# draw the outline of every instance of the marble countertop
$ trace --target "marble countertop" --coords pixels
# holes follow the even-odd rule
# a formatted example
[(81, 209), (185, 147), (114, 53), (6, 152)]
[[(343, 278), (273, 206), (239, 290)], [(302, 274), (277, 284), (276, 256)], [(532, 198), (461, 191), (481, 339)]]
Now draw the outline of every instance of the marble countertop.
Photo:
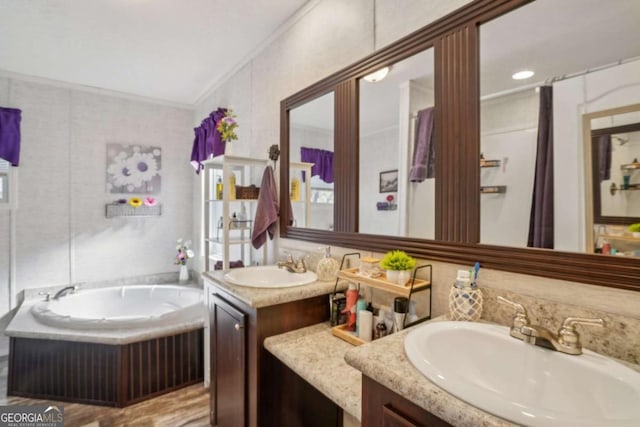
[[(332, 293), (335, 287), (335, 281), (317, 281), (307, 285), (282, 288), (259, 288), (235, 285), (227, 282), (224, 279), (225, 271), (217, 271), (213, 272), (206, 272), (201, 275), (207, 281), (213, 281), (220, 287), (251, 307), (258, 308), (280, 304)], [(347, 286), (347, 282), (341, 280), (338, 286), (338, 290), (344, 290)]]
[(296, 373), (339, 406), (346, 412), (357, 419), (361, 420), (361, 372), (348, 365), (344, 358), (345, 353), (354, 348), (352, 345), (332, 335), (329, 323), (323, 323), (267, 338), (264, 342), (265, 348)]

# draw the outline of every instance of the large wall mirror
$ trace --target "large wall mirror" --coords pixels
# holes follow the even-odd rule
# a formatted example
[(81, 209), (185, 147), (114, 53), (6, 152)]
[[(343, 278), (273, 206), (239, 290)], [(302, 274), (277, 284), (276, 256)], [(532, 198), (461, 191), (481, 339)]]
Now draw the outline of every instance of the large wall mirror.
[[(640, 14), (640, 2), (633, 0), (475, 0), (439, 20), (282, 101), (281, 147), (287, 162), (291, 143), (289, 115), (297, 106), (335, 89), (335, 135), (336, 169), (334, 223), (343, 224), (332, 231), (291, 227), (281, 220), (281, 236), (375, 251), (400, 248), (422, 258), (467, 264), (476, 260), (489, 268), (640, 291), (640, 261), (632, 249), (598, 254), (598, 227), (593, 214), (591, 123), (584, 118), (592, 114), (640, 103), (640, 49), (637, 19)], [(435, 174), (418, 185), (426, 191), (413, 199), (409, 177), (416, 141), (414, 115), (433, 106), (432, 144)], [(386, 80), (368, 83), (362, 77), (389, 66)], [(413, 76), (400, 77), (405, 64), (419, 64)], [(516, 80), (517, 71), (533, 71), (533, 75)], [(612, 140), (636, 138), (629, 134), (612, 134)], [(625, 153), (625, 164), (635, 163), (633, 154)], [(633, 197), (629, 188), (615, 197)], [(589, 19), (578, 19), (585, 9), (589, 9)], [(375, 96), (388, 90), (384, 103)], [(414, 203), (424, 203), (414, 214), (411, 208)], [(376, 116), (390, 105), (394, 112)], [(593, 118), (605, 122), (606, 113)], [(614, 176), (621, 186), (626, 178)], [(281, 184), (284, 198), (290, 191)], [(290, 173), (284, 164), (281, 173)]]

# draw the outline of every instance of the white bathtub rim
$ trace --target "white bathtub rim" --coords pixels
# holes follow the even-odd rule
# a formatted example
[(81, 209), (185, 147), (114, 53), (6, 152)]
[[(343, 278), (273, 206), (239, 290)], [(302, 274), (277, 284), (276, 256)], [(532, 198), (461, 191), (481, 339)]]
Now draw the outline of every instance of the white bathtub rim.
[[(112, 330), (166, 326), (179, 321), (196, 321), (200, 319), (204, 320), (203, 302), (204, 298), (203, 290), (199, 288), (170, 284), (140, 284), (138, 285), (128, 285), (88, 289), (78, 294), (65, 296), (66, 300), (52, 301), (40, 301), (32, 305), (30, 312), (37, 322), (41, 324), (65, 329), (92, 330)], [(121, 291), (125, 288), (129, 290), (147, 289), (152, 293), (156, 290), (186, 291), (200, 294), (198, 299), (192, 304), (178, 306), (176, 310), (158, 315), (140, 315), (109, 317), (97, 317), (89, 318), (55, 313), (57, 303), (67, 303), (75, 297), (84, 296), (93, 292), (114, 292)]]

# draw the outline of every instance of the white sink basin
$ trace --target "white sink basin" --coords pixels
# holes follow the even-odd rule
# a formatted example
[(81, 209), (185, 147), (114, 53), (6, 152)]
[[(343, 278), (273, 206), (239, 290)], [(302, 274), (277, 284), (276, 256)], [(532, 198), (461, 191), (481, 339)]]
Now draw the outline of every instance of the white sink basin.
[(235, 285), (260, 288), (282, 288), (299, 286), (309, 284), (317, 280), (317, 276), (314, 272), (308, 271), (304, 273), (292, 273), (284, 269), (279, 268), (275, 266), (257, 266), (233, 269), (226, 273), (224, 277), (226, 281)]
[(528, 344), (511, 337), (507, 327), (479, 323), (442, 321), (425, 324), (410, 332), (404, 340), (405, 351), (412, 364), (431, 381), (458, 398), (485, 411), (519, 424), (531, 426), (608, 426), (640, 426), (640, 373), (613, 360), (587, 350), (580, 356), (568, 355)]

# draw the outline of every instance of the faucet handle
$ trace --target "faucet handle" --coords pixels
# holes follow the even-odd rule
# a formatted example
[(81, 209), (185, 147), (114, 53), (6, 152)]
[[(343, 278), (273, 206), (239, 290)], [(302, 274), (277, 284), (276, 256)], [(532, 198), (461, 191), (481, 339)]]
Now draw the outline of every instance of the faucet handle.
[(286, 262), (293, 263), (294, 261), (292, 254), (290, 251), (283, 251), (283, 254), (286, 255)]
[(520, 339), (524, 339), (524, 337), (520, 330), (524, 326), (528, 326), (530, 323), (528, 317), (527, 311), (524, 306), (518, 303), (509, 300), (501, 296), (497, 297), (499, 303), (501, 303), (510, 306), (515, 309), (515, 316), (514, 314), (510, 335), (516, 338)]
[(48, 292), (41, 291), (37, 293), (39, 294), (37, 295), (44, 296), (44, 301), (46, 302), (50, 301), (51, 294)]
[(558, 334), (558, 340), (562, 345), (579, 350), (581, 354), (581, 348), (580, 337), (575, 328), (576, 324), (592, 325), (601, 327), (605, 326), (604, 320), (600, 318), (591, 318), (567, 317), (563, 322)]

